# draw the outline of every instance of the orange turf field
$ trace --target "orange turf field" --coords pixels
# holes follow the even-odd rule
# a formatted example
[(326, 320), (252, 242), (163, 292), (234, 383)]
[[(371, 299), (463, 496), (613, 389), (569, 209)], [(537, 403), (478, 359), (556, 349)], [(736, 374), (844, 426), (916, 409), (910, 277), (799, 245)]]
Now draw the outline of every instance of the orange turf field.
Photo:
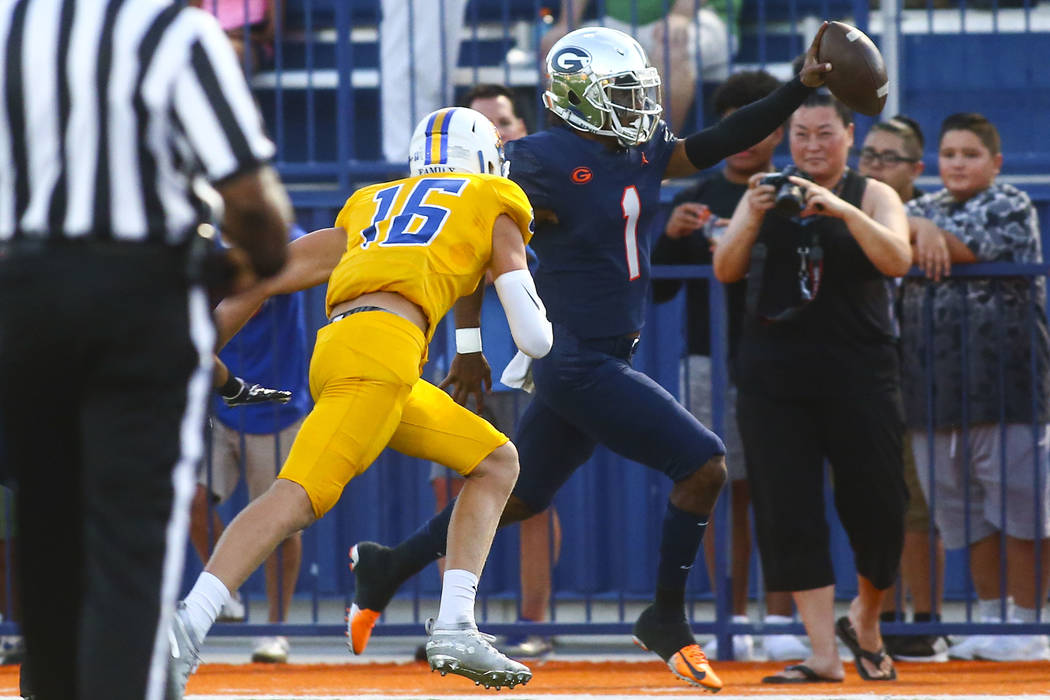
[[(998, 663), (970, 661), (953, 661), (946, 663), (898, 663), (898, 682), (864, 682), (848, 662), (846, 682), (840, 684), (762, 685), (759, 679), (784, 667), (782, 663), (722, 662), (714, 665), (726, 685), (723, 695), (844, 695), (870, 694), (876, 696), (998, 695), (1050, 695), (1050, 662)], [(459, 676), (442, 677), (420, 662), (405, 664), (268, 665), (264, 664), (229, 665), (205, 664), (190, 680), (186, 695), (275, 695), (292, 697), (299, 695), (327, 695), (349, 697), (358, 694), (439, 697), (443, 695), (494, 694)], [(690, 694), (694, 690), (672, 676), (660, 662), (586, 662), (553, 660), (529, 664), (536, 675), (527, 687), (500, 691), (499, 696), (574, 695), (620, 695), (653, 696)], [(17, 667), (0, 667), (0, 695), (17, 695)]]

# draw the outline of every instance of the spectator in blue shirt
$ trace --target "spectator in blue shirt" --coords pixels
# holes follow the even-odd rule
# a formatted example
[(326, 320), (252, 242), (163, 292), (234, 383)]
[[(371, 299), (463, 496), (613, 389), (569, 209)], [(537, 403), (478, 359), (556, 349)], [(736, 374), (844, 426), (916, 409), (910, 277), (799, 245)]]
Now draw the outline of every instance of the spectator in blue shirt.
[[(245, 380), (292, 391), (292, 399), (284, 404), (275, 402), (230, 406), (219, 395), (214, 398), (210, 455), (201, 468), (198, 487), (192, 504), (190, 535), (192, 543), (202, 561), (206, 561), (224, 527), (213, 506), (227, 500), (233, 493), (243, 472), (250, 500), (254, 500), (269, 487), (287, 456), (295, 436), (311, 404), (307, 381), (307, 356), (303, 293), (270, 298), (218, 356), (232, 374)], [(286, 540), (264, 564), (270, 623), (285, 622), (298, 577), (301, 558), (301, 535), (297, 533)], [(252, 655), (252, 661), (280, 663), (287, 661), (289, 645), (285, 636), (259, 638)], [(222, 611), (220, 618), (229, 621), (244, 620), (244, 606), (236, 596)], [(290, 236), (293, 240), (305, 234), (303, 230), (293, 226)]]

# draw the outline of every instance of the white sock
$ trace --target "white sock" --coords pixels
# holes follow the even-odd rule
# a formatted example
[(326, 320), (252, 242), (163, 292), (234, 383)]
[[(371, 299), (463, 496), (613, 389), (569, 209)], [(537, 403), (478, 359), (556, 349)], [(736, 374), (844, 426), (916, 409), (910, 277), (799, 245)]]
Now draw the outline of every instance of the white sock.
[(767, 614), (764, 619), (764, 623), (772, 625), (781, 624), (789, 624), (793, 622), (792, 618), (788, 616), (769, 614)]
[(203, 641), (225, 603), (230, 599), (231, 595), (229, 591), (217, 577), (206, 571), (201, 573), (194, 586), (184, 601), (189, 618), (191, 626), (199, 641)]
[[(1011, 618), (1011, 622), (1029, 623), (1033, 623), (1037, 622), (1037, 610), (1026, 608), (1019, 606), (1015, 606)], [(1046, 616), (1044, 615), (1042, 620), (1046, 621)]]
[[(978, 610), (981, 620), (987, 622), (997, 622), (1004, 619), (1001, 613), (1001, 601), (998, 597), (994, 599), (980, 599), (978, 602)], [(1007, 614), (1005, 619), (1009, 619), (1011, 607), (1008, 600), (1007, 607)]]
[(474, 609), (479, 577), (468, 571), (464, 570), (448, 570), (444, 573), (441, 598), (437, 622), (448, 624), (463, 622), (475, 623)]

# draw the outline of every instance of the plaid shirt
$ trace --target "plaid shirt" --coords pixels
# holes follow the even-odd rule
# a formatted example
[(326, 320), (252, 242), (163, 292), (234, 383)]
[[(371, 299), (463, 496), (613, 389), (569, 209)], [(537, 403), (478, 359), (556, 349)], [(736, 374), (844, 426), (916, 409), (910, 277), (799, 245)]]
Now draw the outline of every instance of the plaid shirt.
[[(902, 378), (908, 427), (921, 430), (928, 428), (928, 399), (932, 388), (933, 425), (937, 428), (959, 428), (963, 422), (964, 395), (968, 424), (997, 423), (1003, 415), (1007, 423), (1027, 423), (1033, 420), (1033, 387), (1035, 391), (1035, 418), (1040, 422), (1048, 421), (1047, 398), (1050, 393), (1050, 338), (1047, 333), (1045, 278), (1019, 277), (946, 279), (936, 283), (925, 278), (907, 278), (902, 286), (901, 325)], [(980, 262), (1040, 263), (1042, 259), (1037, 215), (1028, 196), (1011, 185), (995, 184), (963, 203), (957, 203), (945, 189), (907, 202), (908, 215), (926, 218), (964, 243)], [(932, 357), (932, 387), (928, 384), (928, 357)], [(925, 316), (924, 304), (931, 303), (932, 317)], [(1032, 368), (1032, 349), (1035, 353), (1035, 377)], [(932, 321), (931, 329), (926, 329), (927, 317)]]

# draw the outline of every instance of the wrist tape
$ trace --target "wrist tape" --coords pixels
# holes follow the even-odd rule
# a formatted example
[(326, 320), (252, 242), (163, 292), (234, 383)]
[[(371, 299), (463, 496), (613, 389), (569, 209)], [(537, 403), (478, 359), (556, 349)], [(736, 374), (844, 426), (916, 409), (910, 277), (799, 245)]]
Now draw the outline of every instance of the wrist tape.
[(478, 326), (471, 328), (460, 328), (456, 329), (456, 349), (458, 354), (466, 354), (482, 352), (482, 343), (481, 330)]

